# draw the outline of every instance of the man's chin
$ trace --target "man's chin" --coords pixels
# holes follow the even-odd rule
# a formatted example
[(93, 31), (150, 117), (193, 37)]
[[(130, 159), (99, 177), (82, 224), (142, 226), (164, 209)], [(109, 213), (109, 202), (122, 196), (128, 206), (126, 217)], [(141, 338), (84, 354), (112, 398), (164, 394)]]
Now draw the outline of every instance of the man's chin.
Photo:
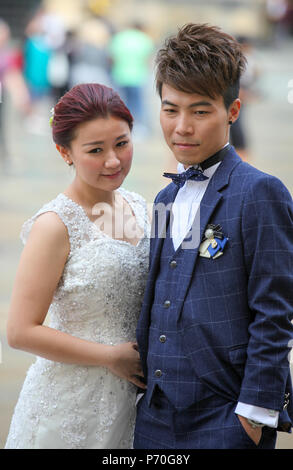
[(182, 159), (176, 158), (176, 160), (177, 160), (179, 164), (180, 162), (185, 168), (186, 166), (186, 168), (190, 166), (199, 164), (202, 160), (198, 159), (194, 159), (190, 160), (187, 161)]
[(176, 153), (178, 154), (174, 154), (174, 156), (178, 162), (184, 165), (185, 166), (189, 166), (197, 164), (204, 160), (204, 156), (202, 155), (198, 155), (200, 154), (194, 155), (184, 155), (180, 154)]
[(212, 151), (209, 155), (209, 152), (205, 153), (207, 154), (198, 155), (193, 157), (189, 156), (188, 160), (180, 155), (174, 155), (174, 156), (179, 164), (180, 163), (185, 166), (183, 167), (188, 167), (194, 165), (198, 165), (204, 161), (208, 158), (214, 153)]

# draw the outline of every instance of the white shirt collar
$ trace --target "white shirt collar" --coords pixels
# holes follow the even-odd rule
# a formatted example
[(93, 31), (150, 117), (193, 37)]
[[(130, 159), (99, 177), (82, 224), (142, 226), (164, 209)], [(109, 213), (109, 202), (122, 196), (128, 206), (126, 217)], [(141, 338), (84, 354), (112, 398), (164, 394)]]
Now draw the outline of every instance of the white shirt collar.
[[(209, 177), (215, 172), (221, 162), (219, 162), (217, 163), (206, 170), (205, 171)], [(187, 168), (185, 169), (183, 164), (182, 163), (178, 163), (177, 167), (177, 171), (178, 173), (182, 173), (192, 166), (193, 166), (196, 168), (200, 165), (191, 165)], [(229, 144), (229, 142), (227, 142), (227, 143), (223, 148), (227, 147)], [(210, 169), (214, 169), (213, 170), (209, 171)]]

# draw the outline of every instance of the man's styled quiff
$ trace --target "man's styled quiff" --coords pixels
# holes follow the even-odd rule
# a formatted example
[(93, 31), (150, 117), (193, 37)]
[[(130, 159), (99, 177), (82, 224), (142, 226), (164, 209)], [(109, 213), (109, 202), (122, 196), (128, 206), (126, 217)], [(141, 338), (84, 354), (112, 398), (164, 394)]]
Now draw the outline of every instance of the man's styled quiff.
[(208, 96), (213, 100), (219, 95), (223, 96), (225, 106), (227, 110), (234, 100), (238, 98), (241, 74), (245, 70), (246, 60), (239, 43), (231, 36), (222, 31), (217, 27), (204, 24), (190, 24), (185, 25), (179, 30), (177, 35), (167, 39), (163, 48), (158, 51), (156, 59), (156, 85), (158, 93), (162, 97), (162, 87), (164, 83), (180, 91)]

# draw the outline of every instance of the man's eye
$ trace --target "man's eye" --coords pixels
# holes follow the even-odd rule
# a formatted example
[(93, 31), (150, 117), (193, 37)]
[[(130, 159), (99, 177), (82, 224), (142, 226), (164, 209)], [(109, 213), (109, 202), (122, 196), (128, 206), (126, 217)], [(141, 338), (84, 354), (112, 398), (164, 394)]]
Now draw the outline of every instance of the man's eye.
[(175, 113), (175, 109), (169, 108), (171, 109), (164, 109), (163, 111), (167, 113)]
[(204, 114), (208, 114), (208, 112), (207, 111), (199, 110), (195, 112), (195, 114), (204, 115)]

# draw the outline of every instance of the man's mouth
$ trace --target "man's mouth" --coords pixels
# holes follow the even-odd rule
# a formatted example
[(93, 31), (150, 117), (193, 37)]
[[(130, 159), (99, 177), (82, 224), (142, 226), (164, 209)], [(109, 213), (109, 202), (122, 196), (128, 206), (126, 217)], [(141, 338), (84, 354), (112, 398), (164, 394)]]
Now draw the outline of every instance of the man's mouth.
[(180, 149), (189, 149), (194, 148), (200, 145), (198, 144), (183, 142), (174, 142), (174, 144), (173, 145)]

